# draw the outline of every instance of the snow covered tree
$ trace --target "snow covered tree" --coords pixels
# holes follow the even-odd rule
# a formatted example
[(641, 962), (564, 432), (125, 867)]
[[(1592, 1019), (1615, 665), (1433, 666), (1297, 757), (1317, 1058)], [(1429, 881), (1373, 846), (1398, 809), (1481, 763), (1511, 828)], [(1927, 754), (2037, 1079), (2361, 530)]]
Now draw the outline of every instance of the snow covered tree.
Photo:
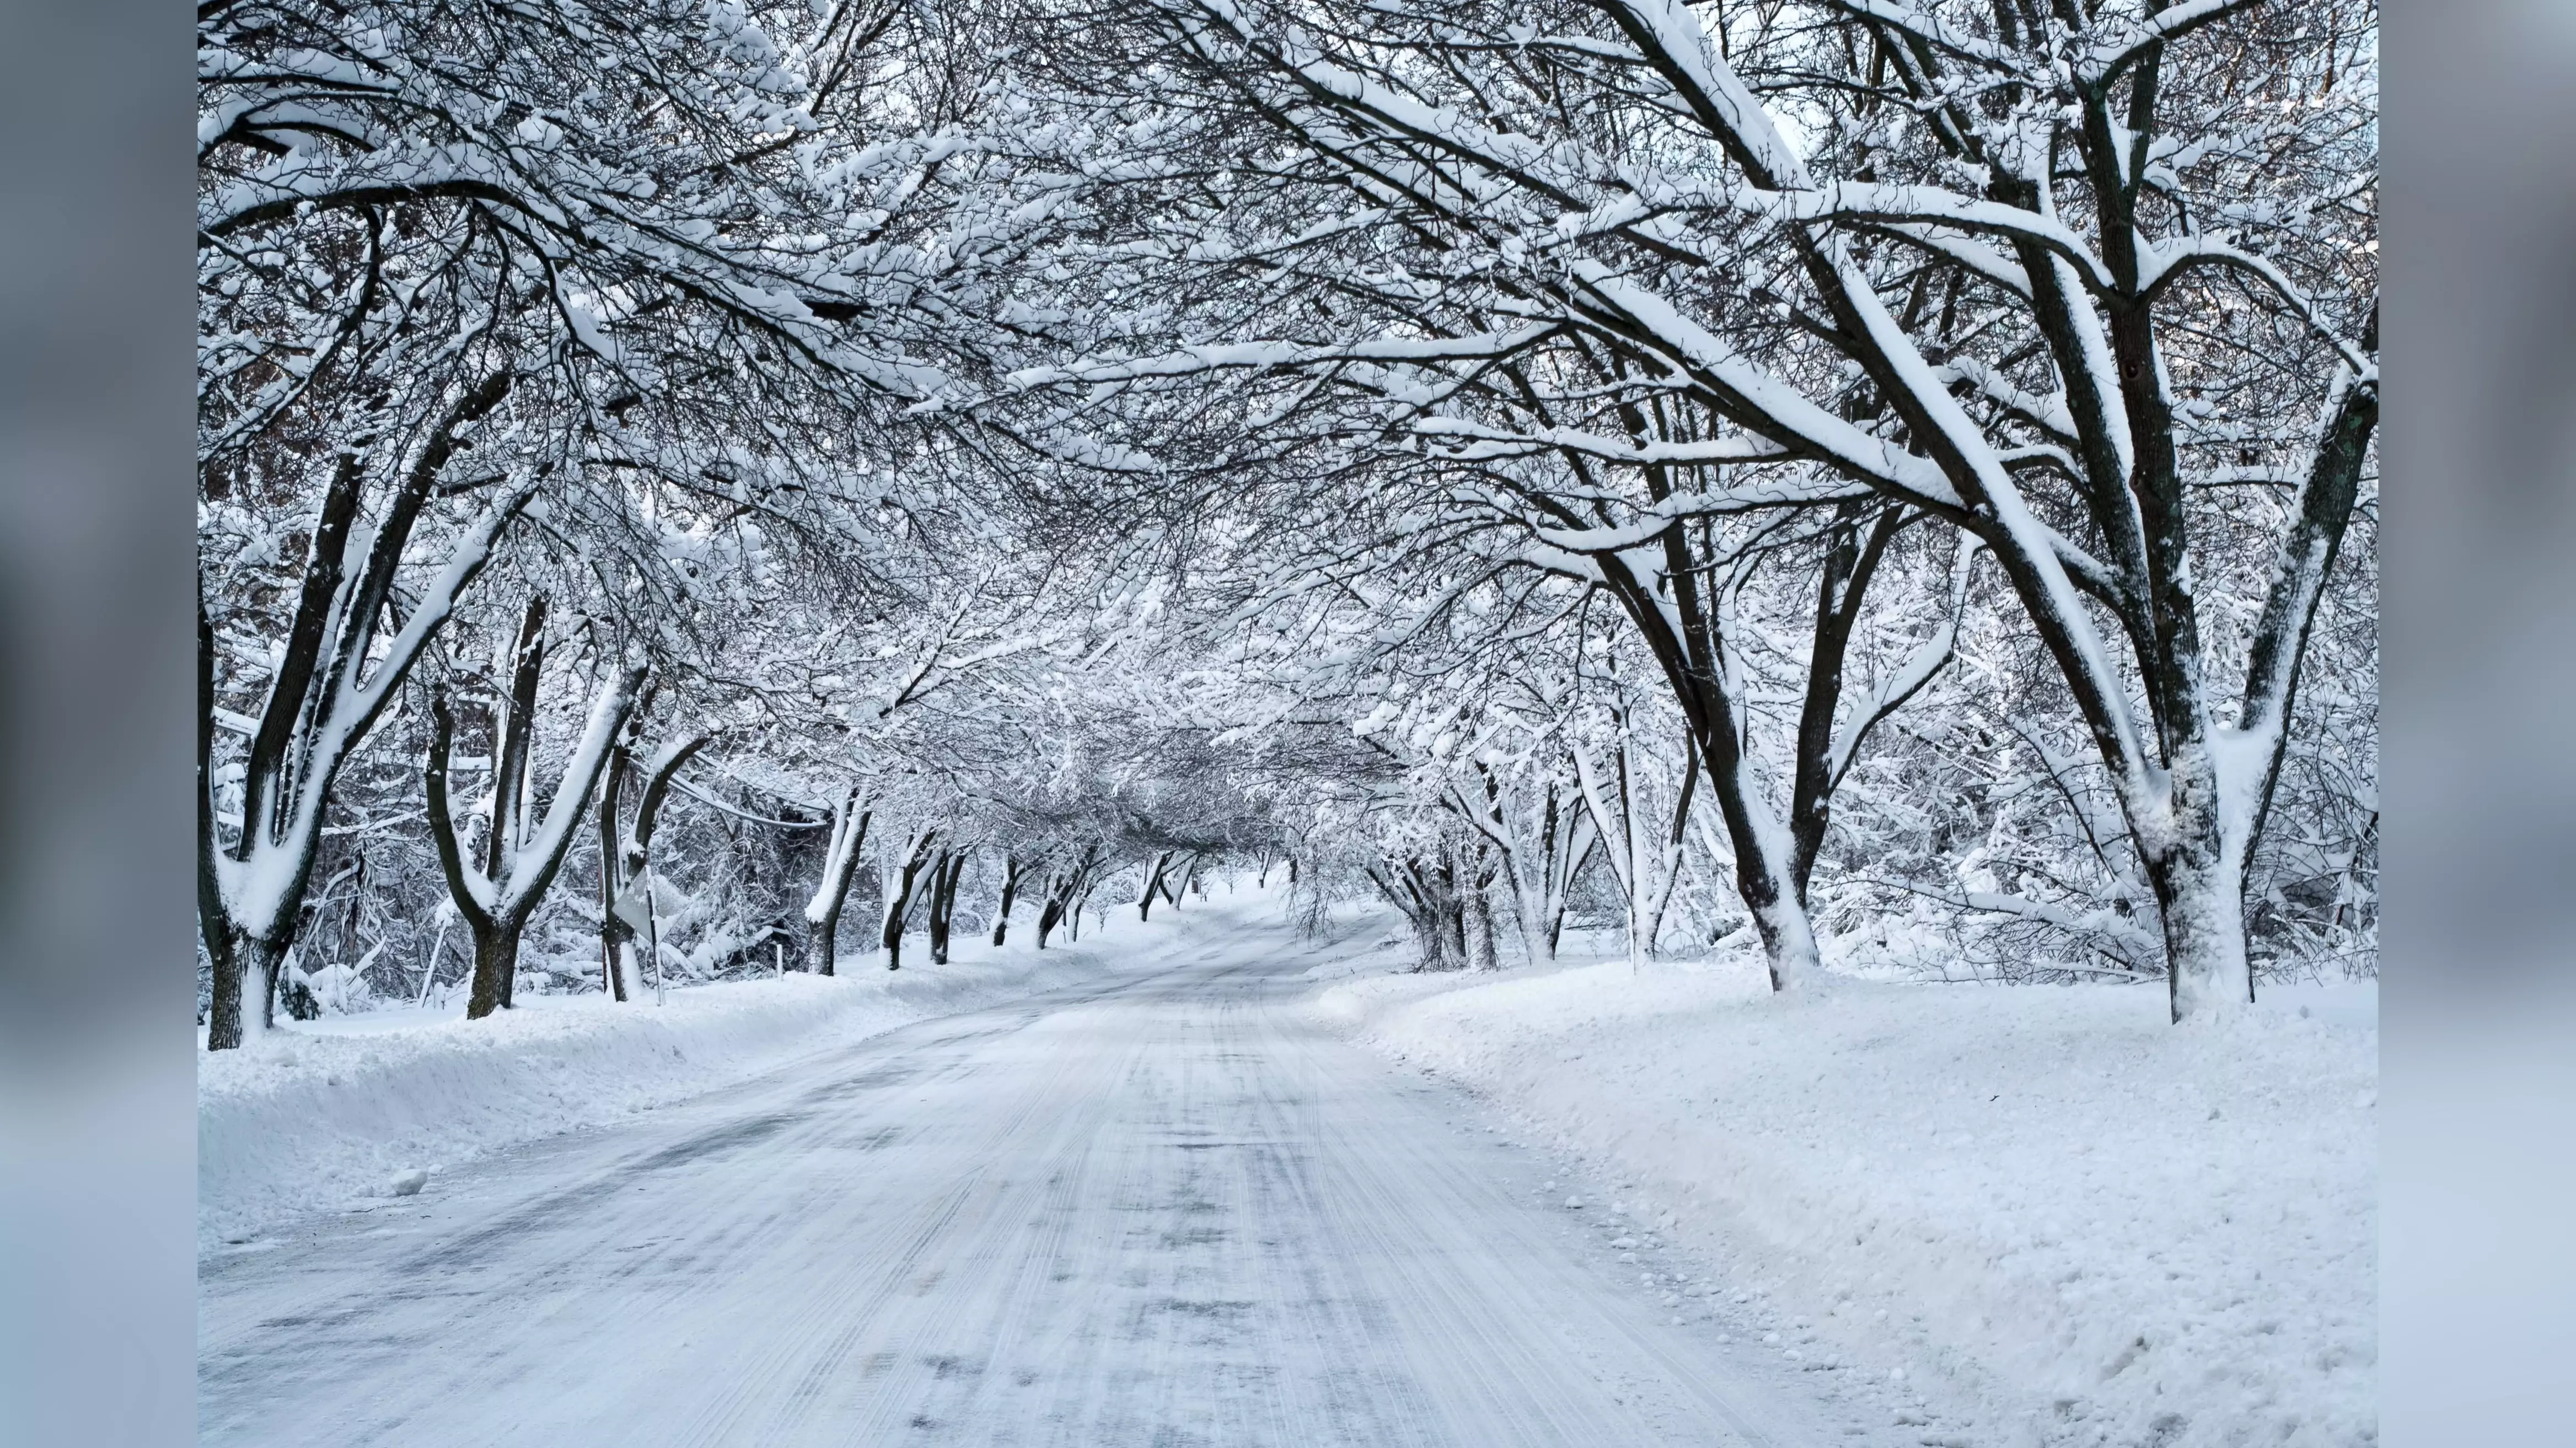
[(449, 889), (474, 941), (474, 975), (467, 1017), (479, 1018), (512, 1004), (521, 933), (556, 878), (618, 734), (624, 727), (648, 672), (641, 663), (616, 666), (598, 690), (582, 735), (575, 743), (545, 815), (537, 821), (532, 769), (545, 651), (545, 601), (531, 600), (512, 650), (513, 670), (505, 711), (495, 731), (489, 819), (479, 865), (469, 867), (457, 835), (449, 788), (453, 716), (444, 694), (434, 696), (426, 785), (430, 826)]
[[(1808, 512), (1866, 497), (1947, 522), (1985, 547), (2081, 714), (2158, 901), (2175, 1019), (2248, 999), (2244, 875), (2279, 769), (2311, 621), (2368, 472), (2377, 393), (2372, 214), (2375, 20), (2243, 3), (2068, 8), (1866, 1), (1694, 10), (1674, 0), (1417, 5), (1134, 0), (1097, 46), (1154, 63), (1075, 76), (1122, 125), (1127, 174), (1168, 204), (1131, 204), (1104, 256), (1133, 261), (1111, 284), (1152, 296), (1151, 315), (1080, 362), (1024, 379), (1097, 397), (1215, 368), (1255, 369), (1280, 379), (1239, 410), (1281, 416), (1337, 390), (1384, 400), (1369, 418), (1341, 424), (1471, 456), (1514, 448), (1670, 476), (1601, 518), (1593, 480), (1554, 494), (1583, 506), (1537, 541), (1583, 555), (1650, 633), (1666, 610), (1689, 639), (1695, 520), (1765, 506)], [(1666, 663), (1734, 838), (1739, 883), (1778, 960), (1812, 959), (1788, 890), (1795, 839), (1749, 804), (1717, 652), (1685, 649)], [(2243, 621), (2208, 611), (2223, 568), (2263, 574), (2224, 591), (2262, 600)]]
[(201, 654), (199, 910), (213, 985), (209, 1046), (227, 1049), (266, 1020), (270, 985), (293, 943), (335, 782), (511, 528), (545, 531), (631, 611), (690, 628), (667, 548), (720, 513), (826, 576), (866, 573), (901, 502), (876, 465), (915, 446), (924, 425), (904, 412), (942, 396), (951, 366), (975, 369), (984, 274), (1031, 218), (973, 207), (978, 136), (968, 112), (983, 90), (964, 70), (990, 53), (960, 40), (965, 10), (696, 4), (493, 6), (410, 0), (355, 6), (240, 0), (199, 7)]

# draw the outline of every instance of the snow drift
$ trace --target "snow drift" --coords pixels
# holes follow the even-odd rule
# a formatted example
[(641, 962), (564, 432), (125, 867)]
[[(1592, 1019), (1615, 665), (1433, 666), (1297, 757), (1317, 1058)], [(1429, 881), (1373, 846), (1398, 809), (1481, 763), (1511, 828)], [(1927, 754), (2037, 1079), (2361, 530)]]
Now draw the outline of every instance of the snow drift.
[(2355, 1445), (2376, 1439), (2376, 989), (2277, 991), (2243, 1021), (2179, 1029), (2166, 1025), (2161, 988), (1901, 986), (1836, 979), (1805, 1000), (1772, 998), (1754, 960), (1694, 966), (1605, 964), (1478, 975), (1376, 975), (1326, 987), (1320, 1011), (1393, 1056), (1471, 1084), (1532, 1129), (1587, 1159), (1618, 1208), (1716, 1259), (1781, 1335), (1767, 1350), (1829, 1356), (1922, 1394), (1923, 1420), (1975, 1424), (1974, 1443)]
[(458, 1008), (433, 1012), (397, 1010), (286, 1023), (240, 1050), (199, 1054), (199, 1231), (201, 1248), (249, 1238), (305, 1215), (421, 1187), (411, 1180), (495, 1149), (570, 1129), (598, 1126), (911, 1021), (976, 1007), (1084, 979), (1111, 968), (1097, 943), (1116, 941), (1125, 967), (1152, 963), (1173, 935), (1164, 923), (1121, 922), (1107, 930), (1087, 930), (1082, 945), (1038, 951), (1021, 940), (1000, 951), (962, 941), (954, 962), (885, 972), (873, 954), (847, 957), (835, 978), (798, 974), (670, 990), (666, 1003), (613, 1004), (599, 995), (531, 997), (511, 1011), (469, 1023)]

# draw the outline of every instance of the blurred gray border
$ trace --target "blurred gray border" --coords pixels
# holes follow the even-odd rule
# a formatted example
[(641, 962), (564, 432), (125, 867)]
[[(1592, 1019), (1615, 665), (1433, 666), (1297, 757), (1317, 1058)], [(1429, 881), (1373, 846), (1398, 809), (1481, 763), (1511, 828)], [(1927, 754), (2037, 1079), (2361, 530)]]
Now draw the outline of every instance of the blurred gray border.
[(2388, 362), (2384, 428), (2384, 926), (2382, 1333), (2384, 1443), (2466, 1445), (2576, 1441), (2564, 1395), (2576, 1329), (2576, 1243), (2569, 1218), (2576, 1177), (2576, 991), (2571, 990), (2570, 914), (2576, 911), (2576, 538), (2569, 483), (2576, 467), (2576, 3), (2403, 0), (2386, 13), (2383, 259), (2391, 287), (2383, 313)]
[(0, 45), (0, 623), (0, 1229), (0, 1441), (15, 1445), (181, 1444), (194, 1440), (193, 1017), (190, 812), (193, 541), (193, 26), (186, 6), (10, 0)]

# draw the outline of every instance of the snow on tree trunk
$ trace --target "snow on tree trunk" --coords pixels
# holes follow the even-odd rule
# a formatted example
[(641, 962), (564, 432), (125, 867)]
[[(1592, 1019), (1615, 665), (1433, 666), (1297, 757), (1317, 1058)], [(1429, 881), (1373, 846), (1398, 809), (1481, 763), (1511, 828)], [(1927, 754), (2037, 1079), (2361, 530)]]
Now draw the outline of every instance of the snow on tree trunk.
[(880, 870), (881, 892), (886, 907), (879, 941), (886, 954), (886, 967), (889, 971), (900, 970), (901, 946), (908, 916), (916, 902), (916, 890), (922, 871), (930, 864), (937, 831), (927, 827), (917, 830), (900, 855)]
[(1149, 920), (1151, 908), (1161, 889), (1173, 856), (1172, 851), (1161, 851), (1146, 867), (1143, 888), (1138, 899), (1139, 922)]
[(944, 856), (933, 866), (927, 923), (932, 963), (945, 965), (949, 962), (952, 927), (958, 885), (969, 856), (967, 851), (959, 850)]
[[(198, 912), (223, 1011), (210, 1007), (209, 1050), (237, 1047), (244, 1033), (242, 973), (257, 966), (274, 974), (294, 938), (338, 775), (487, 562), (501, 533), (535, 495), (536, 483), (523, 479), (493, 501), (451, 545), (445, 564), (414, 600), (390, 640), (376, 630), (394, 600), (396, 578), (414, 525), (465, 429), (490, 412), (511, 389), (506, 371), (454, 399), (403, 476), (385, 517), (365, 539), (366, 562), (354, 578), (343, 576), (348, 551), (360, 538), (356, 522), (367, 463), (355, 453), (342, 455), (316, 522), (297, 609), (243, 766), (242, 814), (235, 839), (221, 841), (212, 746), (215, 730), (214, 635), (199, 599)], [(261, 987), (255, 1028), (265, 1029), (268, 989)], [(256, 958), (225, 941), (262, 941)]]
[(231, 969), (219, 961), (214, 969), (209, 1009), (209, 1049), (232, 1049), (241, 1046), (246, 1038), (267, 1033), (272, 1027), (276, 980), (290, 946), (280, 942), (236, 933), (226, 951)]
[(2249, 833), (2245, 798), (2257, 783), (2251, 774), (2262, 767), (2236, 740), (2212, 740), (2180, 752), (2165, 780), (2162, 812), (2132, 822), (2146, 874), (2157, 898), (2166, 950), (2170, 1019), (2174, 1022), (2233, 1014), (2252, 1001), (2252, 979), (2245, 937), (2243, 848)]
[(864, 845), (872, 814), (860, 806), (861, 795), (854, 789), (845, 795), (833, 816), (833, 831), (825, 853), (819, 885), (803, 911), (808, 928), (805, 944), (806, 970), (821, 977), (834, 975), (837, 927)]
[[(518, 942), (525, 925), (554, 882), (617, 739), (633, 711), (648, 670), (638, 662), (622, 669), (603, 684), (542, 822), (526, 834), (498, 809), (482, 868), (467, 865), (457, 837), (447, 784), (453, 717), (443, 692), (432, 697), (432, 739), (425, 774), (432, 838), (451, 897), (474, 939), (475, 970), (467, 1017), (478, 1020), (512, 1003)], [(532, 607), (517, 650), (522, 669), (513, 684), (511, 733), (524, 735), (542, 661), (542, 608)], [(505, 773), (495, 781), (496, 798), (519, 794), (525, 783)], [(523, 770), (531, 750), (523, 744), (500, 750)]]
[(1029, 865), (1015, 854), (1006, 854), (1004, 865), (1004, 877), (995, 913), (990, 943), (997, 949), (1005, 944), (1010, 917), (1014, 906), (1019, 882)]
[(1500, 967), (1492, 912), (1485, 888), (1480, 886), (1466, 891), (1463, 900), (1466, 963), (1472, 970), (1494, 970)]

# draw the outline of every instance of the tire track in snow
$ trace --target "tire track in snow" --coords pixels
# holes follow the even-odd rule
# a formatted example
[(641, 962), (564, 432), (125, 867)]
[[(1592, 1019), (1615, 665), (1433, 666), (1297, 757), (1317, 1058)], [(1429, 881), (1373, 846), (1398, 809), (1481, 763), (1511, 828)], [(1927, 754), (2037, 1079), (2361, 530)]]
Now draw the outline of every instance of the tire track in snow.
[(1529, 1194), (1547, 1164), (1461, 1123), (1475, 1106), (1323, 1033), (1296, 1008), (1304, 959), (1284, 931), (1199, 911), (1192, 928), (1223, 927), (1196, 963), (910, 1027), (610, 1132), (529, 1147), (458, 1175), (414, 1208), (320, 1225), (277, 1252), (214, 1263), (205, 1280), (201, 1382), (206, 1442), (272, 1444), (1212, 1444), (1243, 1445), (1796, 1444), (1854, 1442), (1801, 1384), (1744, 1367), (1662, 1314)]

